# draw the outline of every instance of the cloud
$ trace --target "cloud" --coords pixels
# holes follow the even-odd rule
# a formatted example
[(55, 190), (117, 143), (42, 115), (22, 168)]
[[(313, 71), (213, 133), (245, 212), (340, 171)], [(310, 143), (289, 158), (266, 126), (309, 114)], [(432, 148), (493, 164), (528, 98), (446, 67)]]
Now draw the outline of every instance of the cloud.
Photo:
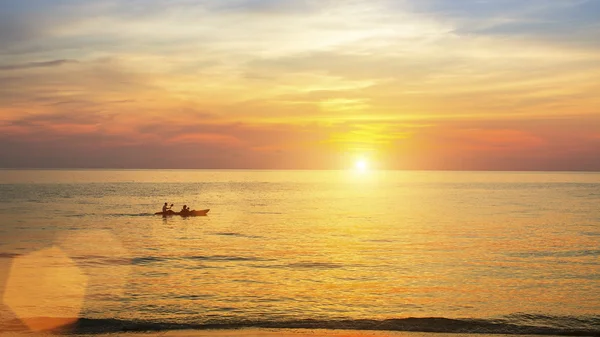
[(0, 70), (10, 70), (29, 69), (34, 68), (55, 67), (60, 66), (69, 63), (78, 63), (74, 60), (66, 60), (58, 60), (39, 62), (32, 62), (23, 64), (9, 65), (0, 66)]
[(538, 148), (544, 145), (544, 140), (539, 137), (534, 135), (530, 132), (511, 129), (459, 129), (447, 133), (447, 137), (464, 144), (462, 149), (468, 148), (472, 151), (487, 151), (492, 152), (507, 151), (513, 153), (516, 151), (530, 150), (534, 148)]
[[(143, 122), (117, 123), (100, 115), (93, 116), (64, 114), (35, 120), (32, 116), (21, 121), (0, 125), (0, 141), (7, 145), (0, 150), (3, 167), (115, 167), (140, 168), (342, 168), (348, 155), (369, 154), (370, 158), (384, 168), (437, 169), (473, 169), (554, 170), (559, 169), (600, 170), (600, 160), (593, 159), (600, 143), (598, 138), (600, 121), (597, 117), (582, 116), (569, 118), (533, 119), (441, 120), (433, 124), (401, 123), (394, 121), (348, 121), (336, 123), (288, 124), (255, 124), (208, 121), (204, 123), (155, 119)], [(18, 127), (29, 132), (15, 132)]]
[(525, 39), (531, 43), (541, 43), (551, 45), (574, 48), (584, 48), (597, 51), (600, 46), (598, 37), (600, 33), (600, 29), (597, 24), (597, 18), (600, 13), (600, 4), (594, 0), (576, 0), (554, 1), (539, 0), (527, 1), (506, 0), (492, 1), (458, 1), (426, 0), (417, 2), (411, 2), (411, 8), (417, 12), (432, 15), (443, 21), (450, 22), (454, 25), (456, 34), (464, 36), (469, 35), (485, 36), (497, 39), (502, 38)]
[(216, 4), (206, 4), (216, 12), (238, 12), (246, 14), (254, 13), (273, 14), (286, 14), (305, 15), (319, 11), (331, 5), (331, 1), (297, 0), (288, 1), (270, 0), (236, 0), (232, 1), (223, 1)]
[(11, 120), (17, 119), (24, 114), (53, 114), (61, 112), (79, 114), (94, 112), (105, 109), (108, 114), (116, 113), (116, 102), (121, 102), (119, 111), (124, 112), (130, 110), (135, 103), (126, 103), (127, 101), (138, 100), (144, 101), (156, 96), (156, 88), (146, 75), (127, 70), (118, 60), (100, 59), (83, 62), (75, 62), (64, 60), (50, 61), (12, 67), (10, 72), (12, 76), (2, 78), (4, 85), (0, 89), (0, 118)]
[(395, 148), (397, 156), (405, 160), (404, 167), (413, 169), (421, 167), (454, 170), (582, 170), (597, 171), (600, 167), (600, 161), (595, 154), (600, 143), (590, 137), (598, 132), (600, 116), (565, 116), (550, 118), (519, 118), (443, 121), (434, 126), (420, 130), (411, 139), (398, 143)]
[(12, 165), (35, 165), (156, 167), (160, 155), (171, 159), (159, 162), (170, 167), (307, 167), (311, 162), (320, 167), (337, 167), (336, 158), (345, 152), (372, 151), (394, 168), (410, 162), (416, 168), (520, 167), (541, 167), (534, 160), (554, 168), (564, 157), (582, 165), (586, 164), (574, 156), (589, 155), (599, 130), (594, 125), (600, 103), (597, 2), (584, 0), (554, 1), (461, 1), (427, 0), (422, 1), (208, 0), (8, 1), (0, 1), (0, 126), (3, 142), (15, 145), (3, 150)]
[[(315, 142), (313, 130), (309, 133), (302, 129), (284, 125), (267, 126), (263, 125), (227, 124), (181, 124), (169, 123), (166, 128), (160, 121), (152, 121), (142, 127), (132, 124), (114, 129), (107, 123), (91, 124), (98, 120), (82, 118), (73, 120), (64, 120), (61, 124), (53, 123), (31, 122), (0, 126), (1, 133), (0, 142), (9, 146), (0, 149), (1, 167), (70, 167), (185, 168), (270, 168), (285, 167), (284, 162), (289, 161), (288, 168), (310, 164), (311, 151), (298, 151)], [(70, 132), (56, 127), (61, 125), (70, 126), (69, 122), (80, 127), (96, 125), (96, 129), (83, 132)], [(35, 128), (28, 128), (28, 133), (15, 132), (14, 128), (19, 125), (36, 123)], [(61, 115), (48, 119), (62, 120)]]

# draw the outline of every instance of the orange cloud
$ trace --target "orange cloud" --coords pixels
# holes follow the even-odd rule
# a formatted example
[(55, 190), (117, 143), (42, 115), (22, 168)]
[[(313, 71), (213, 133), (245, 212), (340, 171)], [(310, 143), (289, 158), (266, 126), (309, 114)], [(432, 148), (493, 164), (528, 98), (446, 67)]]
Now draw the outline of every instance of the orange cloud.
[(545, 143), (544, 140), (528, 132), (518, 130), (504, 129), (495, 130), (493, 129), (463, 129), (461, 130), (453, 130), (448, 132), (448, 138), (454, 139), (456, 142), (461, 143), (461, 147), (476, 150), (499, 150), (514, 151), (539, 147)]
[(243, 142), (233, 136), (225, 134), (205, 133), (198, 133), (194, 134), (185, 134), (176, 136), (171, 138), (166, 141), (172, 143), (184, 143), (195, 144), (199, 143), (204, 144), (219, 144), (229, 146), (239, 146), (243, 144)]
[(66, 136), (70, 135), (79, 134), (86, 134), (96, 132), (98, 131), (99, 127), (98, 125), (80, 124), (51, 124), (46, 126), (49, 130)]

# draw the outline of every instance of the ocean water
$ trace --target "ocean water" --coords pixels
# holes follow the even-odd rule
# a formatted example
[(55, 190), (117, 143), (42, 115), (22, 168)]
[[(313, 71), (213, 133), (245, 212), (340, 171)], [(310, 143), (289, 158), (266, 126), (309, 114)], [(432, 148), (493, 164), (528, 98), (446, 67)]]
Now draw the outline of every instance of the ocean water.
[[(75, 333), (247, 327), (315, 328), (525, 334), (600, 335), (600, 173), (446, 172), (352, 171), (86, 170), (0, 170), (0, 332), (45, 328), (39, 318), (70, 319), (67, 331)], [(164, 202), (174, 203), (177, 210), (185, 203), (193, 209), (211, 209), (206, 217), (154, 216)]]

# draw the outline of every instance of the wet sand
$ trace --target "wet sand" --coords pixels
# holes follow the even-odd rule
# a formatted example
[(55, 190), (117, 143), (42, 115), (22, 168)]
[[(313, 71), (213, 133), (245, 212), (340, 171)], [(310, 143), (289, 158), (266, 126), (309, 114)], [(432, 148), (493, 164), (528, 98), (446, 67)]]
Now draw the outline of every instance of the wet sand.
[[(535, 335), (513, 335), (491, 334), (466, 334), (411, 332), (373, 331), (340, 330), (310, 329), (240, 329), (238, 330), (181, 330), (154, 332), (122, 332), (107, 334), (71, 334), (68, 336), (77, 337), (113, 337), (117, 336), (132, 337), (162, 337), (166, 336), (175, 337), (460, 337), (464, 336), (477, 337), (508, 336), (531, 337)], [(4, 333), (0, 332), (0, 336), (14, 337), (45, 336), (43, 337), (57, 336), (56, 334), (38, 333)]]
[[(147, 334), (143, 334), (144, 337), (160, 337), (164, 336), (181, 337), (276, 337), (370, 337), (459, 337), (463, 336), (480, 337), (503, 336), (514, 336), (516, 335), (482, 334), (464, 334), (411, 332), (375, 331), (337, 330), (314, 329), (316, 330), (300, 329), (242, 329), (238, 330), (212, 330), (200, 331), (196, 330), (182, 331), (173, 331)], [(139, 334), (118, 334), (121, 336), (135, 337), (140, 335)], [(531, 335), (518, 335), (521, 337), (533, 336)], [(102, 337), (108, 337), (112, 335), (106, 335)]]

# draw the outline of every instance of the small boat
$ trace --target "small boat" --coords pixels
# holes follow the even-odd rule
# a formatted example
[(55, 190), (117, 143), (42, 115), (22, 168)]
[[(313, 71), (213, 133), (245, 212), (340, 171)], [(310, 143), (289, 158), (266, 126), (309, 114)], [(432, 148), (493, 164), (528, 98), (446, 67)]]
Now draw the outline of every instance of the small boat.
[(165, 212), (156, 212), (155, 215), (169, 216), (178, 215), (183, 217), (198, 216), (206, 216), (210, 209), (206, 209), (202, 210), (194, 210), (187, 212), (177, 212), (169, 210)]

